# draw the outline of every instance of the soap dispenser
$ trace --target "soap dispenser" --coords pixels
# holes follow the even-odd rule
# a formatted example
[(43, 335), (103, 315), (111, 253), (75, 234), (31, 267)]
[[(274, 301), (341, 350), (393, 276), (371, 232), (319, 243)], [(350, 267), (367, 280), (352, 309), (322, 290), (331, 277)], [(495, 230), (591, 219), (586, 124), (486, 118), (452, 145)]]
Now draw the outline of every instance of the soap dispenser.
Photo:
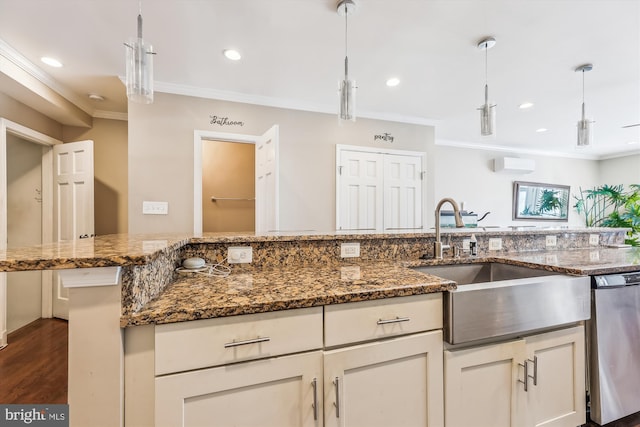
[(471, 256), (477, 256), (477, 241), (475, 235), (476, 234), (472, 234), (470, 239), (469, 246)]

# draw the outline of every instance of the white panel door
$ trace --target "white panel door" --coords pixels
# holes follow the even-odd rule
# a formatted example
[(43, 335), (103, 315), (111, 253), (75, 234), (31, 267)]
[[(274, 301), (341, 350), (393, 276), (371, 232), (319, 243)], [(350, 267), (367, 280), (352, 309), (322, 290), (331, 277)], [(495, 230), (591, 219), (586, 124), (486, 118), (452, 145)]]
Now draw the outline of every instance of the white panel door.
[(325, 352), (325, 369), (324, 398), (325, 427), (412, 427), (416, 426), (429, 427), (440, 427), (444, 426), (443, 407), (442, 331), (434, 331), (399, 338), (348, 347), (336, 350)]
[(383, 223), (383, 157), (378, 153), (341, 150), (338, 168), (339, 213), (338, 222), (338, 230), (381, 230)]
[(255, 196), (256, 200), (255, 209), (255, 229), (256, 233), (261, 233), (279, 230), (279, 182), (278, 178), (279, 168), (279, 125), (274, 125), (256, 141), (256, 150), (255, 154), (256, 170)]
[(413, 156), (389, 154), (384, 154), (384, 231), (418, 229), (422, 228), (422, 159), (418, 156)]
[[(94, 236), (94, 180), (93, 141), (82, 141), (71, 143), (67, 143), (54, 146), (54, 163), (53, 167), (54, 177), (54, 241), (71, 241), (79, 239), (90, 238)], [(57, 274), (55, 273), (53, 291), (53, 316), (68, 319), (68, 294)]]

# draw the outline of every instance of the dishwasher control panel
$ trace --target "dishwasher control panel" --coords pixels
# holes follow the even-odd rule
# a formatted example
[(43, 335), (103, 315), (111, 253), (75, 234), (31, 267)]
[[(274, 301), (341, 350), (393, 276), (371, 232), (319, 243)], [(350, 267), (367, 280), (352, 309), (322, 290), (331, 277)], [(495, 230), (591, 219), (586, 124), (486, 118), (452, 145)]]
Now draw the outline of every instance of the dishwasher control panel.
[(640, 285), (640, 272), (633, 272), (629, 273), (623, 273), (607, 275), (595, 276), (593, 277), (592, 284), (594, 288), (605, 288), (625, 286), (636, 285)]

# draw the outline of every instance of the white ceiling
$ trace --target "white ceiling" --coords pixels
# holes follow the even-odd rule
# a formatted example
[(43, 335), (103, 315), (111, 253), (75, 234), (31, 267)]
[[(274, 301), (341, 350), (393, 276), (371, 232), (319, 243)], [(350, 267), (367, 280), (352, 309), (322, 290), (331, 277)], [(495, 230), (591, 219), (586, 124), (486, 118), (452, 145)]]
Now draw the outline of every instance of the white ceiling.
[[(574, 148), (582, 94), (582, 75), (573, 69), (589, 61), (595, 68), (585, 75), (587, 116), (595, 120), (595, 143), (586, 156), (601, 157), (623, 152), (640, 152), (640, 126), (623, 129), (625, 125), (640, 123), (640, 0), (356, 0), (358, 10), (349, 20), (349, 51), (350, 75), (358, 82), (357, 116), (436, 125), (436, 141), (464, 145), (488, 145), (533, 152), (548, 152), (581, 156)], [(337, 112), (337, 85), (342, 73), (344, 54), (344, 19), (336, 13), (336, 0), (147, 0), (143, 1), (144, 39), (154, 46), (156, 90), (332, 113)], [(126, 112), (127, 106), (123, 85), (117, 76), (124, 76), (124, 42), (136, 34), (137, 0), (0, 0), (0, 38), (80, 98), (95, 92), (107, 98), (103, 103), (78, 102), (88, 113)], [(494, 36), (498, 44), (488, 52), (488, 76), (491, 100), (497, 104), (497, 137), (488, 140), (479, 137), (479, 106), (483, 103), (484, 53), (475, 46), (485, 36)], [(49, 68), (38, 61), (42, 55), (57, 56), (65, 65), (60, 69)], [(240, 62), (230, 62), (221, 53), (226, 48), (236, 48), (244, 56)], [(386, 87), (385, 81), (394, 75), (402, 81), (396, 88)], [(526, 100), (535, 104), (530, 110), (521, 110), (517, 107)], [(539, 128), (548, 128), (546, 133), (534, 132)]]

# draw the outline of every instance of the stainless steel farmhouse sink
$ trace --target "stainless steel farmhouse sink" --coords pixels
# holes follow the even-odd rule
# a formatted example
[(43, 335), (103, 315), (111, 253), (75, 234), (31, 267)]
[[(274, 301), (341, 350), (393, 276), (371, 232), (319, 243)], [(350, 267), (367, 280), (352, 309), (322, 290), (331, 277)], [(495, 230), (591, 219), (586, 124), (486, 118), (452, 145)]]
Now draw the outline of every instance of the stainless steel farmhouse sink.
[(449, 344), (460, 344), (495, 339), (545, 329), (589, 319), (590, 315), (590, 280), (588, 276), (579, 277), (566, 275), (533, 268), (497, 263), (473, 263), (465, 264), (413, 267), (414, 270), (458, 282), (458, 288), (444, 294), (445, 338)]

